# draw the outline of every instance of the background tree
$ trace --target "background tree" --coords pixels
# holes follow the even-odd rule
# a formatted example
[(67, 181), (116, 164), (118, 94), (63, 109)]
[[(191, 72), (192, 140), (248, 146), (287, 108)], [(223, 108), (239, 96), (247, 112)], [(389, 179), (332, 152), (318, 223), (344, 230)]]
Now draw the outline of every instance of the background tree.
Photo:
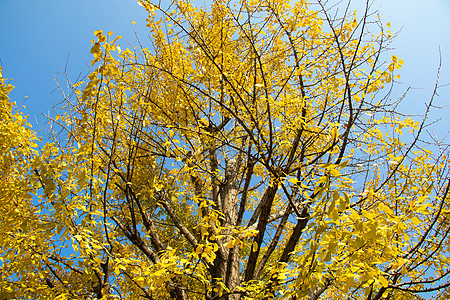
[[(60, 125), (61, 131), (53, 133), (54, 143), (47, 144), (28, 166), (33, 170), (22, 189), (35, 186), (40, 203), (30, 217), (39, 229), (26, 231), (25, 237), (34, 241), (36, 234), (46, 234), (23, 254), (18, 239), (2, 246), (4, 279), (12, 293), (3, 297), (30, 297), (41, 294), (58, 298), (147, 299), (403, 299), (434, 290), (444, 300), (448, 289), (449, 186), (447, 147), (443, 141), (421, 140), (436, 89), (420, 123), (397, 112), (398, 101), (389, 99), (389, 88), (402, 61), (394, 56), (386, 63), (384, 53), (391, 37), (367, 6), (361, 17), (344, 6), (339, 10), (327, 3), (299, 1), (291, 5), (285, 1), (214, 1), (210, 9), (196, 8), (188, 1), (179, 0), (163, 8), (160, 3), (139, 2), (149, 12), (150, 48), (121, 49), (112, 33), (96, 32), (91, 51), (95, 68), (83, 82), (70, 84), (72, 99), (68, 95), (52, 126)], [(19, 268), (27, 263), (37, 278), (27, 281)]]

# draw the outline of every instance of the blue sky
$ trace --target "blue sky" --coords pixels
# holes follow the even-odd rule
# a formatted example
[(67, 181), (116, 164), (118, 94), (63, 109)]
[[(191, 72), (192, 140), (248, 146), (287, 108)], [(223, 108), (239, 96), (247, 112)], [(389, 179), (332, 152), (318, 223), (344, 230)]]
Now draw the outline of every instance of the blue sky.
[[(407, 111), (416, 112), (423, 112), (424, 104), (430, 97), (435, 85), (437, 69), (439, 64), (439, 47), (442, 55), (442, 64), (440, 76), (440, 84), (450, 84), (450, 0), (430, 0), (426, 1), (412, 0), (383, 0), (375, 3), (375, 7), (380, 9), (382, 17), (391, 22), (393, 32), (401, 30), (398, 36), (393, 42), (394, 53), (405, 61), (405, 65), (400, 71), (402, 85), (396, 88), (397, 95), (410, 85), (418, 89), (412, 91), (405, 102)], [(441, 105), (450, 105), (450, 87), (440, 89), (436, 104)], [(443, 117), (439, 125), (441, 132), (444, 126), (447, 132), (450, 124), (449, 118), (443, 119), (450, 111), (448, 107), (434, 115), (435, 118)]]
[[(60, 73), (67, 63), (67, 69), (72, 80), (75, 80), (78, 75), (87, 73), (92, 59), (90, 52), (91, 40), (95, 38), (94, 31), (102, 28), (105, 32), (112, 31), (134, 43), (135, 39), (131, 21), (138, 22), (135, 26), (141, 37), (145, 37), (145, 27), (146, 11), (133, 0), (27, 0), (0, 0), (0, 35), (1, 39), (0, 56), (3, 67), (3, 76), (7, 78), (13, 78), (14, 91), (11, 96), (12, 100), (21, 103), (27, 95), (25, 112), (30, 115), (30, 122), (34, 125), (35, 116), (41, 123), (44, 119), (39, 112), (47, 113), (51, 108), (54, 100), (62, 99), (60, 94), (54, 90), (56, 86), (54, 79), (55, 74)], [(126, 42), (122, 41), (123, 49)], [(60, 81), (63, 86), (65, 81)]]
[[(0, 34), (1, 40), (0, 57), (2, 61), (4, 77), (13, 78), (12, 84), (16, 87), (11, 97), (15, 101), (26, 105), (25, 113), (30, 115), (30, 121), (36, 129), (35, 118), (42, 124), (44, 119), (39, 112), (47, 113), (51, 108), (54, 100), (61, 99), (53, 79), (56, 73), (60, 73), (66, 64), (71, 78), (75, 80), (78, 74), (86, 74), (91, 61), (90, 42), (94, 37), (93, 32), (98, 29), (115, 32), (136, 45), (131, 20), (136, 22), (135, 28), (142, 39), (146, 38), (145, 22), (146, 16), (145, 11), (133, 0), (0, 0)], [(401, 71), (403, 84), (396, 87), (394, 95), (399, 95), (409, 86), (420, 88), (411, 92), (403, 108), (409, 112), (421, 112), (434, 87), (439, 59), (438, 47), (440, 46), (443, 62), (441, 73), (441, 84), (450, 83), (450, 0), (375, 0), (372, 7), (379, 10), (384, 23), (390, 22), (394, 32), (402, 29), (399, 36), (392, 45), (395, 49), (391, 52), (404, 60), (405, 64)], [(450, 104), (450, 87), (440, 90), (441, 96), (438, 100), (441, 105)], [(449, 119), (440, 121), (438, 130), (447, 129), (450, 124)], [(447, 115), (450, 109), (435, 114), (435, 118)], [(355, 5), (360, 5), (363, 0), (354, 0)], [(122, 49), (126, 42), (121, 41)]]

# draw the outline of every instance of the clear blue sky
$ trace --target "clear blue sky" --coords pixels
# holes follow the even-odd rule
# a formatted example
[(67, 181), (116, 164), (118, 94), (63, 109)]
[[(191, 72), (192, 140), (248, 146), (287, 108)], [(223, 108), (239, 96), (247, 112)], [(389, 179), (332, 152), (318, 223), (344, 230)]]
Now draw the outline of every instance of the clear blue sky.
[[(405, 61), (405, 65), (400, 71), (403, 88), (397, 86), (397, 95), (409, 85), (420, 89), (413, 90), (405, 103), (407, 109), (416, 112), (423, 112), (424, 102), (428, 100), (434, 88), (439, 60), (439, 46), (442, 54), (442, 66), (440, 76), (440, 84), (450, 84), (450, 0), (429, 0), (425, 1), (415, 0), (377, 0), (373, 6), (380, 9), (382, 17), (391, 22), (393, 32), (402, 29), (393, 44), (394, 53)], [(447, 132), (450, 124), (450, 106), (438, 113), (434, 114), (435, 118), (442, 117), (442, 121), (438, 123), (438, 131)], [(450, 87), (441, 88), (436, 103), (440, 105), (450, 105)]]
[[(105, 32), (111, 31), (134, 43), (135, 37), (131, 24), (132, 20), (138, 23), (135, 26), (142, 38), (146, 37), (145, 27), (146, 13), (144, 9), (137, 4), (136, 0), (0, 0), (0, 57), (3, 67), (3, 77), (8, 78), (13, 78), (12, 83), (15, 87), (14, 91), (11, 96), (12, 100), (21, 103), (28, 96), (24, 104), (26, 108), (25, 112), (30, 115), (30, 122), (35, 125), (35, 117), (42, 123), (44, 119), (39, 111), (47, 114), (51, 108), (54, 100), (62, 99), (59, 92), (54, 90), (56, 86), (54, 79), (55, 73), (60, 73), (68, 61), (67, 69), (73, 81), (80, 73), (84, 75), (88, 72), (92, 55), (90, 54), (91, 40), (97, 38), (93, 35), (95, 30), (101, 29)], [(122, 49), (127, 44), (122, 40)]]
[[(35, 116), (42, 124), (43, 118), (38, 111), (46, 113), (51, 109), (54, 100), (62, 99), (58, 91), (52, 92), (57, 87), (53, 79), (55, 73), (61, 72), (67, 61), (69, 74), (73, 80), (79, 74), (86, 74), (91, 60), (90, 42), (94, 37), (93, 32), (99, 28), (105, 32), (112, 31), (135, 44), (135, 38), (130, 21), (138, 22), (135, 26), (141, 39), (146, 39), (145, 21), (147, 13), (133, 0), (0, 0), (0, 57), (2, 61), (4, 77), (13, 78), (14, 91), (12, 95), (13, 100), (20, 103), (28, 96), (24, 103), (27, 107), (25, 113), (30, 115), (30, 121), (35, 125)], [(450, 83), (450, 0), (375, 0), (372, 8), (380, 10), (381, 16), (385, 22), (390, 22), (392, 31), (402, 30), (399, 36), (392, 46), (396, 48), (391, 52), (404, 60), (405, 65), (401, 72), (403, 85), (396, 88), (396, 95), (401, 94), (408, 85), (423, 89), (411, 92), (405, 109), (417, 112), (421, 111), (433, 88), (439, 59), (437, 46), (441, 47), (443, 66), (441, 73), (441, 84)], [(439, 104), (450, 104), (450, 87), (441, 90)], [(447, 131), (450, 124), (449, 118), (440, 122), (439, 126)], [(440, 113), (435, 116), (444, 116), (450, 114), (450, 108), (444, 113)], [(360, 5), (363, 0), (354, 0), (356, 5)], [(122, 41), (122, 49), (126, 44)]]

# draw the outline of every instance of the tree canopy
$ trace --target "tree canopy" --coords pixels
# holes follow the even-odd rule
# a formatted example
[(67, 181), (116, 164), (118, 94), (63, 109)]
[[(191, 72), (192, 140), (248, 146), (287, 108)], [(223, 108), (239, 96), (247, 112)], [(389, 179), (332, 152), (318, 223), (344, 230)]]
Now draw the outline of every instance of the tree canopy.
[(93, 69), (83, 82), (68, 82), (69, 91), (62, 91), (63, 101), (56, 107), (48, 140), (42, 147), (24, 116), (16, 110), (7, 95), (13, 87), (2, 76), (0, 88), (0, 115), (1, 158), (0, 299), (319, 299), (420, 299), (424, 292), (434, 292), (438, 300), (448, 298), (450, 270), (449, 241), (450, 186), (447, 142), (424, 137), (438, 84), (421, 118), (406, 116), (398, 110), (400, 100), (389, 97), (403, 61), (387, 51), (392, 34), (376, 14), (370, 12), (368, 3), (361, 13), (323, 1), (239, 0), (214, 0), (209, 8), (196, 7), (188, 0), (166, 2), (139, 1), (148, 13), (149, 40), (138, 40), (138, 46), (123, 50), (119, 45), (120, 37), (97, 30), (91, 47)]

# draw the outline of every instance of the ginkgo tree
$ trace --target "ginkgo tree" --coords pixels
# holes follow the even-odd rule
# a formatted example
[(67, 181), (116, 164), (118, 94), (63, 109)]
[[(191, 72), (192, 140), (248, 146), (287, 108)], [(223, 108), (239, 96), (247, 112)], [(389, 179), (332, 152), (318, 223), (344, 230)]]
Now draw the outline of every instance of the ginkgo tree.
[(397, 110), (399, 102), (390, 98), (390, 91), (403, 62), (386, 51), (392, 35), (367, 5), (361, 14), (323, 1), (239, 0), (214, 0), (209, 8), (197, 7), (187, 0), (165, 2), (140, 0), (139, 4), (148, 11), (149, 41), (139, 41), (139, 47), (122, 50), (119, 36), (97, 30), (91, 48), (93, 69), (84, 82), (69, 83), (70, 91), (62, 91), (65, 100), (52, 117), (52, 141), (39, 148), (34, 135), (21, 114), (14, 114), (7, 95), (11, 88), (2, 77), (2, 141), (1, 165), (4, 181), (0, 182), (2, 204), (1, 235), (0, 299), (351, 299), (418, 299), (427, 292), (433, 292), (438, 300), (448, 298), (450, 282), (449, 219), (450, 189), (448, 150), (445, 141), (423, 139), (438, 84), (420, 120), (403, 115)]

